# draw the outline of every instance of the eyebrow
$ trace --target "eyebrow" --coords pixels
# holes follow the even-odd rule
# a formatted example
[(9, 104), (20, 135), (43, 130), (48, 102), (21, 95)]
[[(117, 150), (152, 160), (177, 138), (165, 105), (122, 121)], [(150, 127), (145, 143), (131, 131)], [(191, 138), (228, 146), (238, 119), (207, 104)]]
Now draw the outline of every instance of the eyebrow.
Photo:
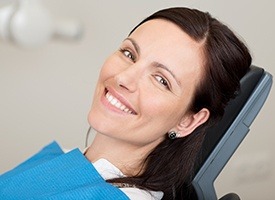
[(181, 84), (178, 80), (175, 74), (166, 66), (160, 63), (156, 62), (154, 62), (153, 65), (159, 68), (161, 68), (165, 70), (169, 73), (170, 73), (172, 77), (176, 80), (177, 83), (180, 87)]
[(129, 40), (131, 42), (135, 49), (138, 54), (140, 54), (140, 49), (139, 45), (135, 42), (136, 41), (131, 38), (127, 38), (123, 41)]
[[(172, 77), (176, 80), (177, 83), (180, 87), (181, 83), (178, 80), (175, 74), (166, 66), (158, 62), (154, 62), (153, 65), (156, 67), (161, 68), (165, 70), (169, 73), (170, 73)], [(127, 37), (124, 41), (128, 40), (129, 41), (131, 42), (135, 49), (138, 54), (140, 54), (140, 48), (139, 46), (134, 39), (128, 37), (128, 39)]]

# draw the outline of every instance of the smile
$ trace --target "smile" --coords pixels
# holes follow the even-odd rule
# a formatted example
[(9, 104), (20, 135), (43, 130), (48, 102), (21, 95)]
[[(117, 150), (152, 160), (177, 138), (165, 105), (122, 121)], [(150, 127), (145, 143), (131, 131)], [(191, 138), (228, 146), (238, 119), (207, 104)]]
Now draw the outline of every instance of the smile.
[(105, 95), (106, 98), (109, 103), (122, 111), (129, 114), (136, 114), (135, 111), (132, 110), (122, 103), (108, 92)]

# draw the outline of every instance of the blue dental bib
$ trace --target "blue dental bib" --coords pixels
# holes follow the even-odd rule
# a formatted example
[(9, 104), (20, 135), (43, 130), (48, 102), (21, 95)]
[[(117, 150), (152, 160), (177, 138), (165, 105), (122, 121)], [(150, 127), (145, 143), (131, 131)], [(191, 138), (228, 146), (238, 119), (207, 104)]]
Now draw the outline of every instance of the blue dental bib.
[(129, 199), (122, 191), (108, 183), (103, 179), (94, 167), (78, 149), (74, 149), (68, 153), (64, 153), (57, 143), (53, 142), (45, 147), (39, 152), (12, 170), (7, 172), (0, 176), (0, 199), (3, 200), (39, 199), (40, 200), (49, 199), (53, 200), (84, 199), (109, 200), (113, 199), (120, 200), (124, 200)]

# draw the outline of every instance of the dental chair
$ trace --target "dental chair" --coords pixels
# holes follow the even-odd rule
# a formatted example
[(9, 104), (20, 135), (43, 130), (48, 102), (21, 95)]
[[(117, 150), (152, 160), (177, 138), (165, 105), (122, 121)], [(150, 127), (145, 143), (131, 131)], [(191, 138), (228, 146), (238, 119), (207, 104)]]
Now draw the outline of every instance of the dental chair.
[[(208, 130), (202, 148), (202, 157), (198, 161), (195, 175), (192, 182), (193, 191), (191, 195), (191, 200), (217, 200), (217, 197), (214, 186), (214, 181), (249, 131), (250, 130), (250, 126), (262, 107), (270, 91), (272, 84), (272, 75), (267, 72), (263, 69), (252, 65), (247, 73), (241, 80), (241, 88), (239, 93), (235, 99), (231, 100), (225, 110), (224, 116), (220, 122)], [(230, 193), (220, 198), (220, 200), (240, 200), (240, 197), (234, 193)]]

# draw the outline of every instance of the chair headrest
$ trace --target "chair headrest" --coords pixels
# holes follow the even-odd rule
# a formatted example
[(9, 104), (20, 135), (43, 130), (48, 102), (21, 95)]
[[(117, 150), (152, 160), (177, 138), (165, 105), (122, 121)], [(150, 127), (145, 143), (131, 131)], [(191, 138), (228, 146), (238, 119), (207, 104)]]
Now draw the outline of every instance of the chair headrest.
[(197, 167), (197, 171), (198, 171), (202, 164), (208, 157), (212, 151), (226, 132), (226, 131), (232, 123), (237, 116), (248, 99), (252, 93), (254, 89), (263, 75), (264, 71), (261, 67), (251, 66), (249, 70), (241, 80), (240, 83), (240, 90), (237, 95), (235, 99), (230, 100), (228, 104), (225, 109), (225, 112), (223, 117), (218, 123), (211, 127), (207, 130), (202, 149), (202, 156)]

